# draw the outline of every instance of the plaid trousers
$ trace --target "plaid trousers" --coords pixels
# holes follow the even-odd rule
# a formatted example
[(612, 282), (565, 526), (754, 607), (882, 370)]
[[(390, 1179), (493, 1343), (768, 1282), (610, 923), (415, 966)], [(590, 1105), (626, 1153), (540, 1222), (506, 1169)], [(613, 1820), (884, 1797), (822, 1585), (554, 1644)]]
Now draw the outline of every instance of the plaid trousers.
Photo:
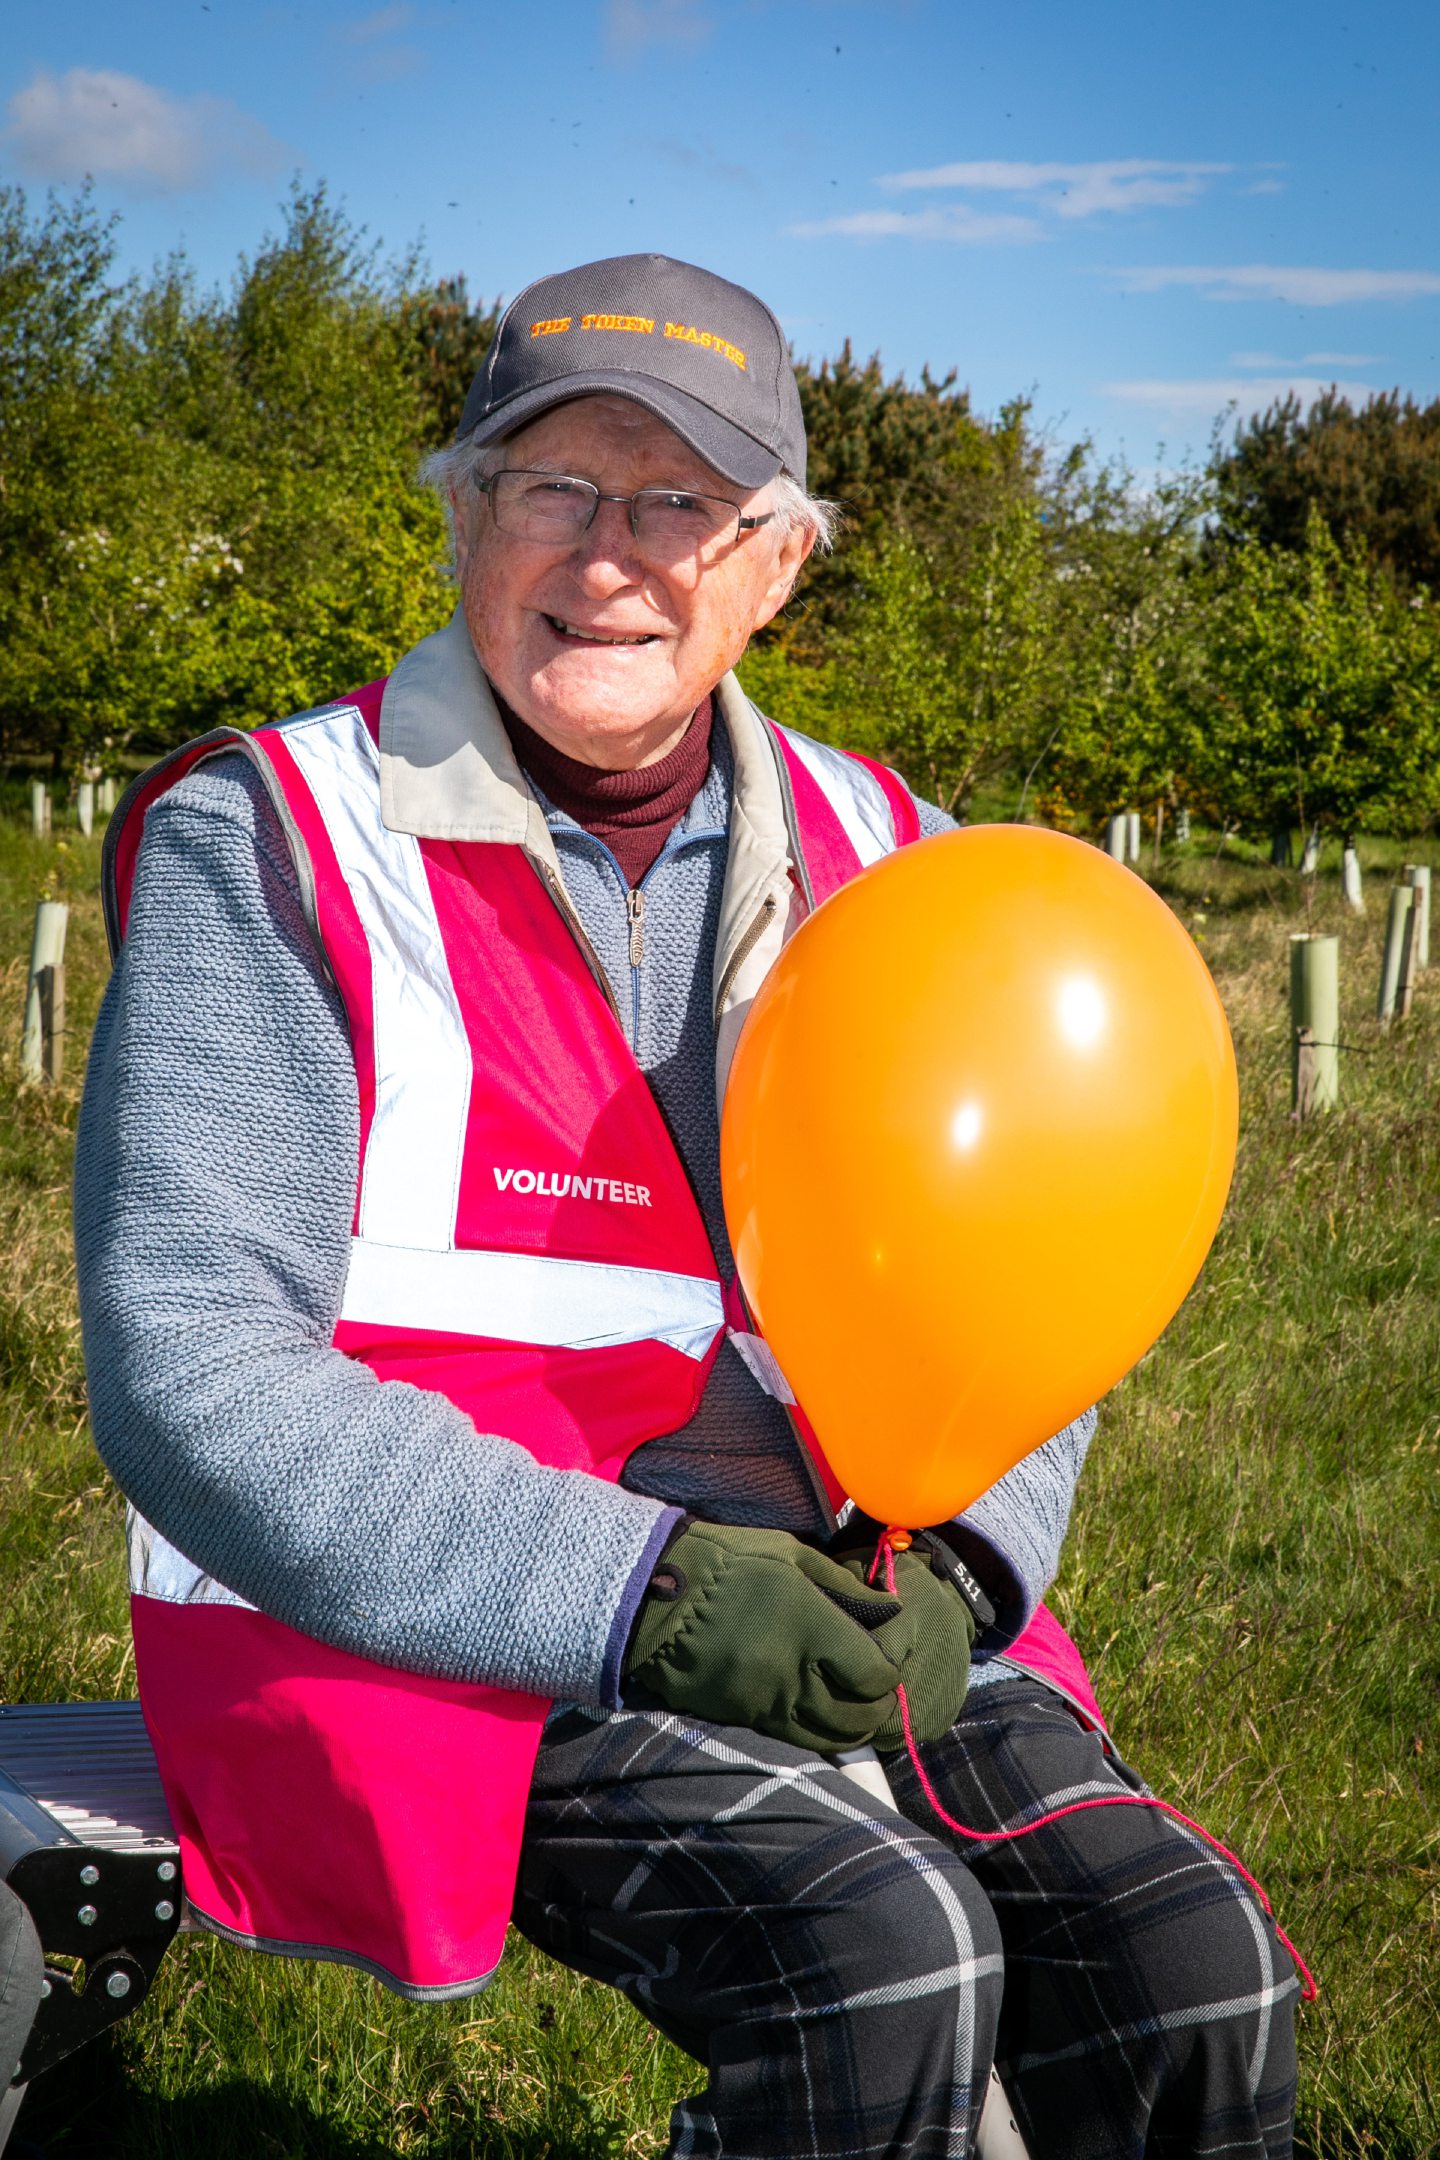
[[(905, 1755), (883, 1758), (901, 1813), (888, 1814), (822, 1757), (750, 1733), (656, 1710), (605, 1711), (565, 1704), (547, 1722), (531, 1793), (514, 1917), (525, 1936), (564, 1963), (613, 1985), (706, 2070), (709, 2082), (672, 2113), (670, 2154), (745, 2160), (931, 2160), (970, 2153), (993, 2057), (1036, 2160), (1289, 2160), (1294, 2105), (1294, 1967), (1251, 1893), (1208, 1845), (1155, 1809), (1096, 1808), (993, 1848), (966, 1844), (938, 1822)], [(943, 1806), (974, 1829), (1013, 1828), (1071, 1800), (1146, 1788), (1048, 1688), (1019, 1676), (976, 1689), (951, 1732), (921, 1756)]]

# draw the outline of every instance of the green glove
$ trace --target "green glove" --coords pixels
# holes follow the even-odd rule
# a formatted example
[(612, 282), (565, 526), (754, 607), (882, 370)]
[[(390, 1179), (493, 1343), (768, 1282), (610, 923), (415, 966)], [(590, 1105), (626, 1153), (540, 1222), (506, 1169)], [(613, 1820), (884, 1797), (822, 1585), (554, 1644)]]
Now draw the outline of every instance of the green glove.
[(916, 1619), (901, 1599), (866, 1586), (833, 1560), (783, 1531), (717, 1525), (686, 1518), (657, 1563), (626, 1649), (625, 1676), (672, 1707), (716, 1722), (741, 1726), (811, 1749), (836, 1750), (863, 1744), (898, 1713), (895, 1689), (916, 1645)]
[[(915, 1646), (906, 1660), (902, 1675), (912, 1734), (917, 1742), (933, 1741), (949, 1730), (963, 1706), (969, 1682), (970, 1653), (977, 1627), (974, 1616), (952, 1580), (938, 1572), (924, 1544), (895, 1555), (895, 1592), (915, 1628)], [(898, 1750), (906, 1744), (898, 1703), (871, 1735), (872, 1744), (880, 1751)], [(864, 1583), (874, 1557), (873, 1538), (857, 1550), (843, 1549), (836, 1557), (853, 1578)], [(876, 1577), (877, 1584), (884, 1581), (883, 1567)]]

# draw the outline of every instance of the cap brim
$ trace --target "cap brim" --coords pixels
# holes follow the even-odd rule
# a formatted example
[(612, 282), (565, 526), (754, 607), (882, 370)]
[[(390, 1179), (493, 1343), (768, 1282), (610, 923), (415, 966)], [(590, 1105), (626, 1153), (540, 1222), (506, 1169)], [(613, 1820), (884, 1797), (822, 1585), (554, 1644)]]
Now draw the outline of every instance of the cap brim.
[(757, 489), (775, 478), (782, 469), (779, 455), (671, 383), (629, 370), (585, 370), (517, 394), (493, 410), (461, 439), (482, 445), (503, 439), (554, 407), (588, 395), (607, 394), (622, 397), (655, 414), (722, 477), (744, 488)]

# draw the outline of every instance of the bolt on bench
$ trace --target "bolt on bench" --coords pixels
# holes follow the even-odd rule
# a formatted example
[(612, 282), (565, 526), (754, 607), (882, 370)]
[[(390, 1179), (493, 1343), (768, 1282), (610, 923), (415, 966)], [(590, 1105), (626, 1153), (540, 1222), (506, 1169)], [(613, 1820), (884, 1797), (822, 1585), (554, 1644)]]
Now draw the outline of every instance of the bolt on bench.
[(179, 1855), (138, 1702), (0, 1706), (0, 1875), (28, 1908), (46, 1957), (45, 1992), (14, 2083), (0, 2098), (0, 2153), (7, 2142), (26, 2086), (141, 2003), (179, 1924), (181, 1899)]

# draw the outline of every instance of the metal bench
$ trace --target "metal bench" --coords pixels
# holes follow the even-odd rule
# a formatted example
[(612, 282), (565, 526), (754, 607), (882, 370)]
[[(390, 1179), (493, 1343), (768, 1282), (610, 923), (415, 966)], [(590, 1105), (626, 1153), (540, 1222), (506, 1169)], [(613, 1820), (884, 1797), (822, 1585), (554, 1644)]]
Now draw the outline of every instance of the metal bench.
[(143, 2000), (179, 1923), (181, 1902), (179, 1854), (138, 1702), (0, 1707), (0, 1875), (28, 1907), (46, 1956), (45, 1992), (14, 2083), (0, 2098), (0, 2153), (6, 2145), (27, 2084), (123, 2017)]
[[(27, 1706), (0, 1706), (0, 1876), (28, 1907), (46, 1956), (45, 1992), (14, 2083), (0, 2097), (0, 2155), (4, 2152), (29, 2080), (63, 2060), (140, 2005), (182, 1920), (180, 1857), (139, 1702)], [(1026, 2160), (1026, 2151), (994, 2071), (976, 2150), (978, 2160)], [(859, 1748), (845, 1765), (872, 1796), (894, 1805), (873, 1750)]]

